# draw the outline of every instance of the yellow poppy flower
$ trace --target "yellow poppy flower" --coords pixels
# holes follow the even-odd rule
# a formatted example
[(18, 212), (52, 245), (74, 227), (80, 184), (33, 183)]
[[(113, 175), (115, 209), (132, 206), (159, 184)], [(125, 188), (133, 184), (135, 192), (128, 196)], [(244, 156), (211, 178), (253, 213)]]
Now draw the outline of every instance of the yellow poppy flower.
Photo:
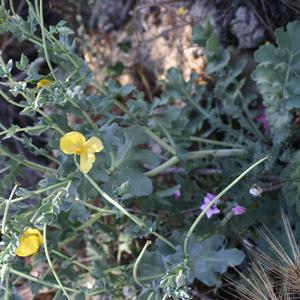
[(181, 16), (185, 15), (187, 13), (187, 9), (185, 7), (181, 6), (181, 7), (177, 9), (177, 14)]
[(38, 252), (40, 247), (43, 243), (43, 238), (39, 230), (30, 228), (29, 228), (24, 231), (23, 235), (19, 238), (19, 245), (15, 252), (17, 256), (24, 257), (26, 257), (34, 254)]
[(100, 152), (103, 148), (103, 143), (97, 137), (93, 137), (87, 140), (80, 132), (73, 131), (64, 135), (60, 140), (60, 147), (62, 151), (66, 154), (75, 154), (80, 156), (80, 170), (84, 173), (88, 173), (92, 167), (95, 160), (95, 153)]
[(37, 84), (37, 89), (40, 89), (48, 86), (52, 84), (54, 82), (51, 80), (45, 79), (41, 79)]

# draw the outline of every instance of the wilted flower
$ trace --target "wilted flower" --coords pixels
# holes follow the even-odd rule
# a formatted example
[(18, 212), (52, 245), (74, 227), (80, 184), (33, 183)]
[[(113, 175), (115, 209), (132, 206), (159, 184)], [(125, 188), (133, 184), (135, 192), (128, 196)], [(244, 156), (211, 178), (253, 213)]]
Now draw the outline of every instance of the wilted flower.
[[(212, 205), (207, 211), (206, 214), (207, 218), (211, 218), (213, 215), (221, 213), (217, 206), (220, 202), (219, 199), (216, 204)], [(206, 209), (206, 208), (216, 196), (213, 194), (209, 193), (208, 192), (204, 198), (204, 202), (200, 207), (200, 208), (202, 211)]]
[(46, 79), (42, 79), (37, 83), (37, 87), (38, 89), (46, 87), (52, 84), (53, 82), (52, 80)]
[(235, 216), (244, 214), (245, 213), (247, 209), (246, 208), (241, 206), (237, 204), (235, 204), (235, 205), (232, 209), (233, 212)]
[(103, 145), (100, 139), (93, 137), (86, 141), (86, 138), (79, 132), (74, 131), (66, 134), (60, 139), (60, 147), (62, 151), (66, 154), (75, 154), (80, 156), (80, 170), (84, 173), (88, 173), (92, 167), (95, 160), (95, 152), (99, 152), (103, 149)]
[(40, 247), (43, 243), (43, 238), (39, 230), (30, 228), (29, 228), (24, 231), (23, 235), (19, 238), (19, 245), (15, 252), (17, 256), (24, 257), (26, 257), (34, 254), (38, 252)]

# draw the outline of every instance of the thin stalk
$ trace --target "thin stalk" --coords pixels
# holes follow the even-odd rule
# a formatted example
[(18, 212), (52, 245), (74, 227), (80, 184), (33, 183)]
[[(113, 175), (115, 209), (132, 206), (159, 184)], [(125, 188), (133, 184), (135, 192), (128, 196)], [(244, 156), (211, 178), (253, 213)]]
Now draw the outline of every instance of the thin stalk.
[[(84, 173), (83, 174), (85, 177), (90, 183), (99, 193), (102, 197), (106, 199), (106, 200), (120, 211), (129, 218), (140, 227), (143, 228), (147, 227), (146, 226), (143, 221), (142, 221), (132, 214), (130, 213), (116, 201), (113, 199), (100, 188), (99, 186), (88, 174)], [(78, 169), (80, 168), (77, 162), (76, 163)]]
[(154, 294), (154, 292), (151, 292), (147, 298), (146, 300), (151, 300)]
[[(38, 125), (36, 126), (30, 126), (16, 129), (14, 132), (14, 133), (21, 132), (28, 132), (33, 131), (46, 129), (49, 126), (43, 125)], [(10, 133), (10, 129), (5, 129), (7, 130), (4, 130), (0, 132), (0, 136), (4, 135), (8, 133)]]
[(176, 251), (176, 246), (172, 243), (166, 239), (158, 233), (154, 231), (151, 233), (158, 238), (163, 241), (170, 247), (174, 250)]
[(47, 240), (47, 224), (44, 224), (43, 234), (44, 242), (44, 248), (46, 257), (50, 268), (60, 288), (61, 289), (68, 300), (72, 300), (71, 299), (62, 283), (59, 278), (54, 268), (48, 251)]
[(155, 120), (158, 124), (164, 133), (167, 137), (171, 145), (174, 149), (176, 149), (176, 145), (168, 130), (166, 129), (159, 119), (155, 118)]
[[(10, 273), (21, 277), (31, 281), (34, 282), (35, 282), (48, 287), (57, 289), (61, 289), (61, 286), (57, 285), (58, 284), (53, 284), (47, 281), (41, 280), (39, 278), (31, 276), (31, 275), (23, 273), (12, 268), (10, 269)], [(63, 288), (67, 291), (68, 291), (72, 292), (77, 293), (81, 291), (72, 288), (66, 287), (64, 286)]]
[[(92, 270), (83, 264), (79, 262), (75, 261), (71, 262), (75, 265), (76, 265), (82, 268), (90, 273), (92, 273)], [(71, 257), (65, 255), (55, 250), (50, 251), (54, 254), (56, 254), (56, 255), (65, 259), (70, 259)]]
[(64, 181), (56, 184), (51, 185), (45, 188), (40, 189), (36, 191), (31, 191), (33, 192), (29, 195), (24, 196), (16, 198), (11, 200), (11, 203), (13, 203), (25, 200), (32, 197), (43, 193), (53, 189), (60, 188), (66, 186), (69, 181), (68, 179), (68, 181)]
[(46, 61), (52, 75), (55, 81), (59, 81), (58, 80), (54, 72), (49, 56), (46, 42), (45, 31), (44, 23), (43, 10), (43, 0), (40, 0), (40, 16), (39, 14), (40, 20), (40, 25), (42, 37), (43, 47)]
[(8, 200), (6, 204), (4, 214), (3, 213), (2, 225), (1, 232), (3, 236), (4, 236), (6, 232), (6, 228), (5, 230), (8, 214), (9, 209), (11, 202), (11, 201), (15, 193), (18, 186), (18, 184), (15, 184), (15, 185), (11, 192)]
[(10, 287), (9, 288), (10, 282), (10, 274), (8, 274), (6, 278), (5, 289), (5, 291), (4, 300), (9, 300), (11, 296)]
[(257, 166), (266, 160), (268, 157), (266, 156), (258, 161), (252, 165), (247, 169), (239, 176), (232, 182), (222, 191), (210, 202), (207, 206), (198, 216), (189, 229), (184, 240), (184, 254), (187, 259), (188, 255), (188, 242), (193, 232), (206, 213), (223, 195), (235, 185), (251, 171)]
[(86, 120), (91, 126), (94, 130), (98, 130), (98, 127), (97, 126), (93, 121), (86, 111), (82, 110), (80, 106), (71, 99), (69, 98), (67, 98), (67, 102), (68, 101), (75, 107), (80, 110), (82, 114)]
[(143, 128), (148, 136), (152, 138), (154, 140), (166, 150), (170, 152), (171, 154), (176, 155), (176, 151), (173, 147), (169, 145), (164, 141), (156, 134), (151, 130), (148, 128), (144, 126), (143, 127)]
[(204, 138), (199, 137), (195, 137), (193, 136), (189, 138), (193, 141), (199, 142), (207, 144), (215, 145), (227, 147), (238, 148), (244, 148), (241, 145), (228, 143)]
[(62, 135), (66, 134), (65, 133), (60, 127), (55, 124), (54, 123), (52, 119), (50, 118), (52, 117), (50, 117), (40, 109), (38, 108), (36, 108), (36, 111), (40, 114), (46, 119), (47, 119), (49, 123), (50, 123), (52, 128), (56, 130), (56, 131)]
[(209, 114), (203, 109), (202, 109), (198, 103), (196, 103), (188, 93), (184, 92), (186, 98), (198, 111), (199, 112), (205, 116), (207, 118), (209, 118)]
[[(88, 174), (84, 173), (83, 174), (85, 177), (90, 183), (98, 192), (98, 193), (121, 212), (125, 215), (141, 228), (146, 228), (146, 224), (141, 220), (137, 217), (129, 212), (123, 207), (115, 200), (113, 199), (101, 189), (97, 183), (88, 175)], [(176, 249), (176, 246), (172, 244), (172, 243), (168, 241), (159, 234), (158, 233), (153, 231), (152, 234), (156, 236), (164, 242), (174, 249)], [(74, 156), (74, 161), (78, 169), (80, 169), (80, 167), (77, 162), (76, 160), (76, 156)], [(90, 204), (89, 203), (89, 207), (95, 210), (96, 210), (100, 209), (96, 207)]]
[(144, 288), (143, 284), (139, 281), (137, 273), (140, 262), (142, 259), (146, 250), (149, 246), (151, 243), (151, 241), (147, 240), (142, 250), (137, 258), (135, 263), (133, 267), (133, 277), (136, 284), (142, 288)]
[(1, 154), (10, 158), (13, 160), (14, 160), (20, 164), (33, 169), (37, 170), (41, 172), (45, 172), (47, 174), (54, 174), (56, 170), (48, 167), (46, 166), (41, 165), (37, 163), (33, 162), (23, 159), (18, 158), (18, 156), (12, 154), (2, 148), (0, 148), (0, 154)]
[(2, 89), (0, 89), (0, 95), (9, 103), (13, 105), (21, 108), (25, 108), (27, 106), (16, 102), (10, 98), (7, 94), (2, 91)]
[[(111, 210), (105, 209), (100, 208), (86, 202), (79, 199), (74, 200), (81, 204), (87, 207), (96, 211), (100, 214), (102, 214), (102, 216), (107, 215), (112, 215), (117, 213)], [(80, 226), (86, 225), (84, 224)]]
[(210, 150), (192, 151), (185, 154), (180, 157), (176, 156), (171, 157), (169, 160), (151, 170), (144, 173), (146, 176), (153, 177), (159, 174), (166, 169), (171, 167), (177, 164), (180, 160), (180, 159), (185, 160), (190, 160), (202, 158), (218, 157), (222, 157), (237, 156), (243, 155), (246, 153), (245, 150), (241, 149), (216, 149), (214, 150)]

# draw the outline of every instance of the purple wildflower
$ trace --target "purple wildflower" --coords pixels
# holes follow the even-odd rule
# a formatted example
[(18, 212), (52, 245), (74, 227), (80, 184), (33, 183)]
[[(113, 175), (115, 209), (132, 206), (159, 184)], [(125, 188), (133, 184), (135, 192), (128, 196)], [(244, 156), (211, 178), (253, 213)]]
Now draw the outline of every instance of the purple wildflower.
[(233, 212), (235, 216), (241, 215), (245, 213), (247, 209), (246, 208), (241, 206), (237, 204), (235, 204), (235, 205), (232, 209)]
[(260, 113), (256, 118), (256, 119), (260, 124), (261, 122), (261, 124), (263, 128), (265, 133), (268, 133), (269, 131), (269, 123), (267, 119), (265, 114), (265, 110), (264, 106), (260, 105), (262, 106), (259, 106), (258, 111), (259, 109)]
[[(218, 200), (216, 204), (212, 205), (207, 211), (206, 214), (207, 218), (211, 218), (213, 215), (221, 213), (217, 206), (218, 205), (220, 201)], [(200, 208), (202, 211), (206, 209), (209, 204), (216, 196), (213, 194), (209, 193), (208, 192), (204, 198), (204, 202), (200, 207)]]
[(181, 192), (179, 188), (173, 193), (173, 195), (176, 200), (180, 198), (181, 196)]

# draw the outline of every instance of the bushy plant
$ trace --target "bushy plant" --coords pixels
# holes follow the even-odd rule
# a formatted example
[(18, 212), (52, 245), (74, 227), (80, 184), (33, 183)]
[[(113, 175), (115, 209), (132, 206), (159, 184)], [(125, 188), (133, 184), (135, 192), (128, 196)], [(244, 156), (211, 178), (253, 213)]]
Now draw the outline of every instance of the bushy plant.
[[(26, 21), (2, 4), (0, 14), (0, 33), (10, 32), (18, 41), (28, 41), (37, 49), (38, 57), (46, 62), (49, 72), (46, 76), (40, 74), (37, 60), (32, 62), (23, 54), (18, 61), (0, 59), (0, 76), (4, 85), (9, 87), (8, 93), (0, 90), (1, 98), (20, 109), (20, 114), (34, 119), (33, 126), (22, 127), (12, 124), (1, 132), (0, 159), (2, 179), (0, 183), (2, 223), (1, 263), (2, 297), (16, 297), (15, 278), (27, 279), (34, 295), (43, 287), (55, 288), (57, 299), (82, 299), (94, 295), (108, 295), (113, 299), (190, 299), (189, 286), (197, 280), (209, 286), (221, 287), (223, 274), (231, 267), (240, 265), (244, 259), (240, 241), (246, 237), (260, 242), (253, 228), (263, 223), (277, 225), (280, 208), (286, 204), (280, 192), (282, 187), (290, 209), (291, 222), (295, 223), (298, 217), (293, 210), (298, 195), (297, 180), (297, 147), (293, 132), (297, 125), (297, 57), (300, 47), (297, 38), (300, 26), (298, 22), (292, 23), (286, 30), (278, 29), (278, 46), (264, 45), (256, 53), (257, 66), (253, 75), (263, 98), (263, 107), (259, 95), (254, 91), (247, 94), (245, 86), (250, 80), (244, 72), (247, 61), (234, 58), (228, 50), (222, 48), (210, 23), (194, 27), (193, 41), (204, 48), (207, 61), (205, 84), (193, 73), (189, 81), (185, 81), (180, 70), (175, 68), (169, 70), (161, 95), (150, 100), (133, 85), (121, 85), (115, 80), (110, 80), (103, 87), (93, 79), (93, 75), (82, 58), (77, 55), (73, 33), (63, 21), (54, 26), (45, 26), (43, 18), (43, 0), (28, 2), (28, 16)], [(12, 153), (6, 142), (14, 137), (34, 155), (45, 157), (45, 164), (38, 163), (21, 154)], [(35, 188), (24, 188), (15, 182), (21, 181), (26, 169), (30, 169), (41, 178)], [(33, 143), (32, 137), (41, 134), (47, 137), (48, 142), (42, 149)], [(15, 68), (27, 75), (23, 81), (16, 81), (12, 72)], [(31, 276), (31, 270), (40, 267), (39, 277)], [(19, 257), (33, 255), (31, 260)], [(76, 116), (76, 122), (71, 121), (71, 116)]]

